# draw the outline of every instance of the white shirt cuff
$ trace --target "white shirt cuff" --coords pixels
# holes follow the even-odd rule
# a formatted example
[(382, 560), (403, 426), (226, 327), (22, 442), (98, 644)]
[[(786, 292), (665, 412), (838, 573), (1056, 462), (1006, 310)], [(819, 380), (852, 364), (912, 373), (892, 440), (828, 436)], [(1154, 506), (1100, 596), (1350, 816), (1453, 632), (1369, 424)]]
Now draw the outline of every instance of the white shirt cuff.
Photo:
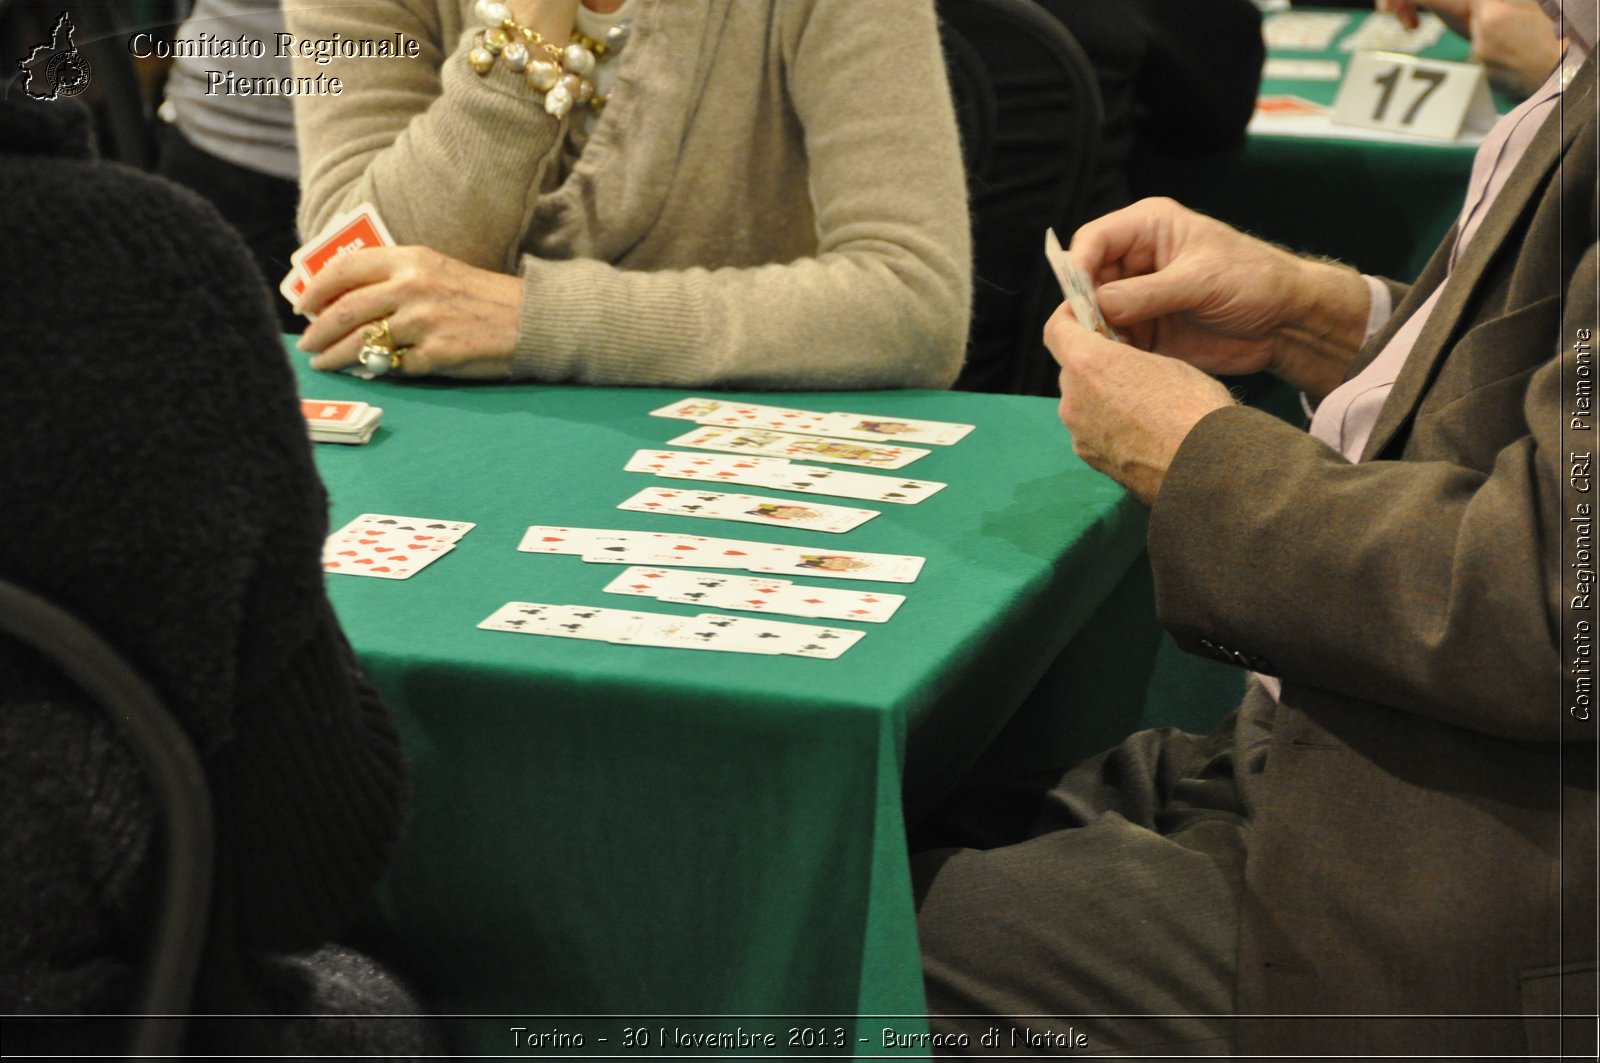
[(1371, 275), (1362, 275), (1369, 289), (1369, 311), (1363, 341), (1369, 340), (1387, 321), (1393, 310), (1391, 293), (1387, 284)]
[[(1366, 282), (1369, 292), (1369, 310), (1363, 338), (1363, 343), (1369, 340), (1385, 324), (1392, 313), (1393, 307), (1391, 292), (1387, 284), (1375, 277), (1368, 275), (1362, 275), (1362, 279)], [(1301, 407), (1308, 421), (1315, 415), (1315, 408), (1303, 391), (1299, 396)]]

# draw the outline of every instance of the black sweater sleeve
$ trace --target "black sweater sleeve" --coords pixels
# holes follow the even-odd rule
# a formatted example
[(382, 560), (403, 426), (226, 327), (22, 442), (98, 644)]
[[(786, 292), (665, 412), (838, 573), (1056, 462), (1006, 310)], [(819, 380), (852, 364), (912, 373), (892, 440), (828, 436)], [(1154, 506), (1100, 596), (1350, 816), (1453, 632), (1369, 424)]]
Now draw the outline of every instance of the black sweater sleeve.
[(365, 907), (398, 839), (406, 794), (405, 765), (393, 719), (359, 669), (326, 601), (316, 605), (321, 616), (314, 635), (288, 659), (278, 673), (258, 688), (242, 690), (236, 709), (234, 736), (208, 764), (217, 806), (219, 888), (232, 908), (218, 911), (217, 932), (231, 934), (240, 951), (296, 951), (337, 936)]

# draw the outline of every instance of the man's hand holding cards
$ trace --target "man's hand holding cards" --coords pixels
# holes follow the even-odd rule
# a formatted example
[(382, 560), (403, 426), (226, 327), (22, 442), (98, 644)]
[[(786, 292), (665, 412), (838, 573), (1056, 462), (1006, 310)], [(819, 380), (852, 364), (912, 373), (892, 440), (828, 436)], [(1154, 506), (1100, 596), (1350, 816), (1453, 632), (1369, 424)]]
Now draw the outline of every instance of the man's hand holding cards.
[(1092, 280), (1062, 247), (1053, 229), (1047, 227), (1045, 239), (1045, 255), (1072, 311), (1079, 324), (1115, 342), (1124, 342), (1123, 337), (1112, 328), (1100, 311)]

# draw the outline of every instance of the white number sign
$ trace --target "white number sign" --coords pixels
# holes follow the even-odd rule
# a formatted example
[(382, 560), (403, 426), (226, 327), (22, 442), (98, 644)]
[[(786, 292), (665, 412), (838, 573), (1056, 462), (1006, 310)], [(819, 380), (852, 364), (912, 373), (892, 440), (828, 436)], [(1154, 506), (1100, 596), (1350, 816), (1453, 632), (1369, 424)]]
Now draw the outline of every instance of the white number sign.
[(1369, 127), (1442, 140), (1456, 140), (1464, 131), (1481, 132), (1493, 124), (1496, 114), (1481, 65), (1424, 59), (1395, 53), (1357, 52), (1352, 56), (1330, 117), (1333, 124)]

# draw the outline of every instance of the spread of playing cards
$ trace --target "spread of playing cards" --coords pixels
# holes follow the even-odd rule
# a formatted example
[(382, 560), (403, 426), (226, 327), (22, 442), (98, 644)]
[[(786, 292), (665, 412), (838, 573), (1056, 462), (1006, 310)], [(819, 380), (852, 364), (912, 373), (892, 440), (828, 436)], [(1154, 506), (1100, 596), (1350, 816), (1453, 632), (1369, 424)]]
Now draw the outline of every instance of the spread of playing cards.
[[(480, 629), (630, 645), (832, 659), (862, 640), (864, 631), (802, 621), (888, 623), (908, 597), (852, 583), (913, 584), (926, 564), (922, 556), (861, 550), (837, 544), (840, 538), (883, 515), (880, 509), (815, 500), (814, 496), (906, 506), (922, 503), (948, 486), (941, 481), (903, 477), (893, 470), (933, 453), (929, 448), (956, 445), (973, 425), (843, 411), (822, 412), (691, 396), (650, 412), (657, 417), (694, 422), (695, 428), (659, 449), (637, 449), (623, 459), (623, 471), (651, 476), (654, 482), (613, 503), (617, 512), (716, 521), (817, 533), (816, 540), (802, 545), (670, 531), (532, 524), (515, 547), (522, 554), (571, 556), (601, 567), (597, 592), (715, 610), (697, 615), (575, 604), (516, 601), (504, 603), (477, 625)], [(327, 537), (323, 555), (325, 572), (405, 581), (448, 554), (475, 525), (465, 521), (365, 513)], [(382, 411), (365, 403), (308, 399), (301, 406), (313, 439), (358, 443), (369, 439)], [(296, 259), (308, 279), (352, 240), (387, 239), (369, 216), (346, 216)], [(801, 498), (737, 490), (733, 486), (791, 493)], [(832, 465), (863, 466), (881, 471), (849, 471)]]

